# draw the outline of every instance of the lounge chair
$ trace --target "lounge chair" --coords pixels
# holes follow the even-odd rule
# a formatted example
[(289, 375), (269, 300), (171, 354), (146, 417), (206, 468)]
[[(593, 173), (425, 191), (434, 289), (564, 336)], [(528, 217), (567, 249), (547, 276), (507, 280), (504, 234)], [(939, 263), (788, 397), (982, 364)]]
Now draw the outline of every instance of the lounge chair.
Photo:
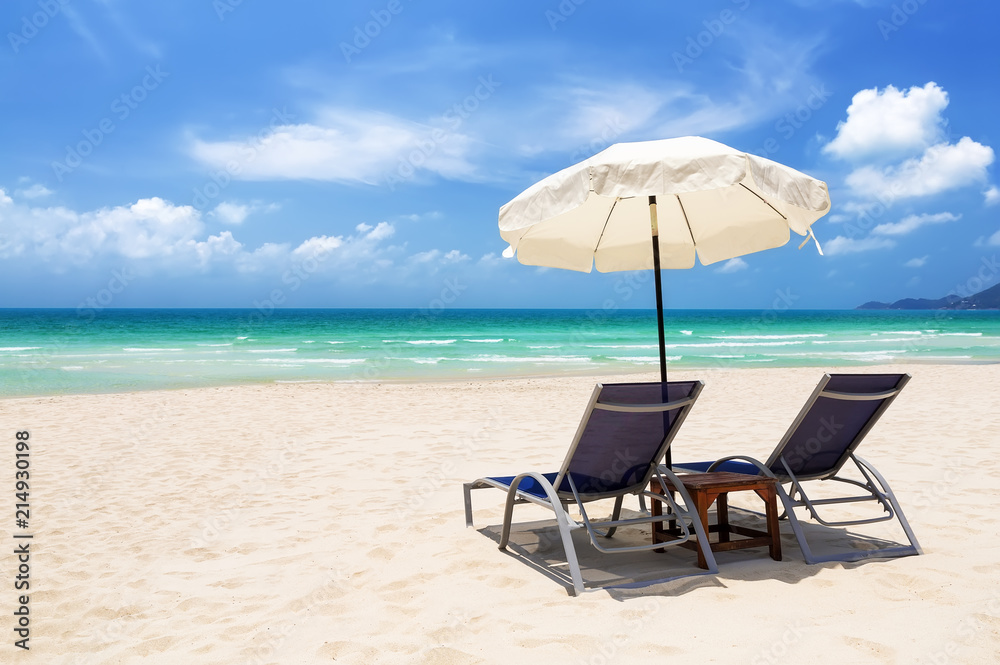
[[(673, 464), (674, 470), (697, 471), (729, 471), (774, 477), (779, 481), (776, 487), (787, 517), (807, 563), (811, 564), (832, 561), (852, 561), (874, 557), (888, 557), (922, 554), (921, 549), (888, 483), (873, 466), (855, 454), (855, 450), (909, 380), (909, 374), (826, 374), (822, 379), (766, 462), (762, 463), (753, 458), (737, 455), (710, 462)], [(898, 519), (910, 545), (818, 556), (813, 554), (794, 509), (804, 507), (819, 524), (832, 527), (851, 526)], [(885, 513), (871, 518), (840, 521), (825, 520), (818, 515), (817, 506), (851, 503), (873, 501), (880, 505)], [(832, 480), (859, 487), (865, 491), (865, 495), (810, 499), (802, 484), (814, 480)], [(864, 481), (839, 476), (841, 469), (850, 460), (856, 465)], [(788, 492), (782, 487), (782, 483), (791, 484)]]
[[(706, 544), (708, 540), (688, 494), (673, 472), (657, 467), (703, 387), (702, 381), (687, 382), (608, 384), (597, 384), (563, 463), (556, 473), (525, 473), (515, 476), (482, 478), (463, 485), (467, 526), (473, 526), (471, 495), (473, 489), (496, 488), (507, 493), (500, 548), (505, 550), (509, 539), (514, 504), (530, 502), (553, 509), (570, 570), (573, 596), (582, 593), (584, 585), (571, 534), (572, 529), (585, 527), (595, 548), (603, 553), (621, 553), (656, 549), (689, 541), (694, 534), (708, 564), (708, 573), (718, 572), (713, 555)], [(610, 547), (606, 544), (618, 527), (661, 522), (663, 518), (650, 516), (620, 519), (623, 499), (628, 493), (666, 502), (681, 526), (682, 534), (675, 542)], [(584, 503), (612, 497), (615, 501), (611, 519), (595, 521), (588, 516)], [(582, 525), (571, 518), (565, 508), (572, 502), (579, 508)], [(654, 476), (664, 489), (663, 495), (651, 493), (646, 489)], [(681, 494), (683, 506), (675, 503), (669, 488)]]

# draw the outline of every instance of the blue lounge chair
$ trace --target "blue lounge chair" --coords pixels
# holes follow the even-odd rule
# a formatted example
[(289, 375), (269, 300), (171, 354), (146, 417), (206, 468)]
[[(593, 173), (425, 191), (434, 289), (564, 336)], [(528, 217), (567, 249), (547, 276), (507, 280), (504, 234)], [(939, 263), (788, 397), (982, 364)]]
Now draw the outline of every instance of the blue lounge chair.
[[(787, 517), (807, 563), (834, 561), (852, 561), (873, 557), (888, 557), (922, 554), (921, 549), (889, 485), (875, 468), (855, 454), (855, 450), (909, 380), (909, 374), (826, 374), (822, 379), (766, 462), (739, 455), (727, 457), (711, 462), (673, 464), (673, 469), (689, 471), (729, 471), (774, 477), (779, 481), (776, 487)], [(909, 545), (818, 556), (813, 554), (794, 509), (804, 507), (820, 525), (835, 527), (851, 526), (897, 519), (909, 541)], [(827, 521), (818, 515), (817, 506), (852, 503), (874, 501), (884, 509), (876, 517), (843, 521)], [(833, 480), (859, 487), (865, 491), (864, 495), (816, 499), (809, 499), (802, 484), (814, 480)], [(849, 460), (856, 465), (864, 482), (839, 476), (841, 469)], [(789, 492), (781, 486), (790, 483)]]
[[(562, 466), (554, 473), (525, 473), (515, 476), (482, 478), (463, 485), (467, 526), (473, 526), (471, 495), (472, 489), (497, 488), (507, 493), (500, 549), (508, 546), (514, 503), (533, 503), (553, 509), (570, 570), (574, 596), (584, 591), (584, 584), (570, 531), (585, 526), (595, 549), (606, 554), (658, 549), (689, 541), (694, 534), (708, 564), (708, 574), (718, 571), (700, 520), (684, 487), (672, 472), (657, 467), (703, 387), (702, 381), (660, 383), (597, 384)], [(623, 498), (629, 494), (667, 502), (683, 533), (677, 540), (664, 543), (610, 547), (606, 544), (618, 527), (662, 522), (663, 517), (653, 517), (648, 513), (641, 517), (620, 520)], [(600, 499), (616, 499), (610, 520), (592, 521), (583, 504)], [(579, 508), (583, 524), (574, 521), (565, 510), (571, 502)], [(654, 476), (664, 489), (663, 495), (649, 492), (647, 488)], [(676, 503), (668, 489), (681, 494), (683, 506)]]

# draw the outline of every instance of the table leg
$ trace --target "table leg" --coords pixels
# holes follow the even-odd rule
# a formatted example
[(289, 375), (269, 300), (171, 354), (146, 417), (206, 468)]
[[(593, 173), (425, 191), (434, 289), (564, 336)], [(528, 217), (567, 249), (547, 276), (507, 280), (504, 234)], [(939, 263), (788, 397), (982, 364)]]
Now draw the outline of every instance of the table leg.
[(777, 506), (776, 489), (774, 484), (770, 484), (768, 488), (767, 493), (768, 497), (767, 504), (767, 529), (771, 537), (771, 543), (769, 548), (769, 552), (772, 559), (776, 561), (781, 561), (782, 557)]
[[(659, 543), (658, 534), (663, 533), (663, 522), (651, 522), (652, 538), (652, 544)], [(652, 517), (662, 516), (662, 502), (655, 499), (651, 499), (651, 505), (650, 507)], [(662, 494), (662, 490), (657, 483), (650, 487), (651, 492), (657, 494)], [(664, 548), (656, 548), (654, 552), (665, 552)]]
[(755, 490), (759, 497), (764, 500), (766, 508), (766, 513), (767, 533), (770, 538), (769, 549), (769, 554), (773, 560), (780, 561), (782, 557), (781, 550), (779, 524), (777, 507), (776, 490), (774, 484), (770, 484), (764, 489)]
[(728, 493), (723, 492), (718, 495), (716, 502), (717, 506), (718, 532), (719, 532), (719, 542), (730, 542), (728, 507)]

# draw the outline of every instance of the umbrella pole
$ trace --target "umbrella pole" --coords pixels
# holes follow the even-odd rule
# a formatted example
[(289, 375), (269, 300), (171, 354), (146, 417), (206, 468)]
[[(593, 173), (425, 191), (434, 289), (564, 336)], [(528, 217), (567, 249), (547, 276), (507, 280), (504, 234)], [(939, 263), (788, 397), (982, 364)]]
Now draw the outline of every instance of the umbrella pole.
[(667, 383), (667, 373), (665, 347), (665, 339), (660, 260), (658, 237), (658, 226), (655, 196), (649, 196), (650, 215), (654, 270), (655, 291), (657, 307), (657, 316), (659, 343), (659, 354), (661, 382)]
[[(649, 196), (650, 218), (654, 268), (654, 277), (657, 308), (657, 317), (659, 344), (659, 354), (662, 398), (664, 402), (669, 401), (667, 382), (667, 373), (665, 349), (665, 339), (660, 259), (658, 236), (658, 226), (655, 196)], [(669, 446), (665, 453), (664, 462), (667, 469), (672, 469), (672, 456)], [(669, 431), (669, 416), (665, 411), (663, 415), (664, 425), (664, 432)]]

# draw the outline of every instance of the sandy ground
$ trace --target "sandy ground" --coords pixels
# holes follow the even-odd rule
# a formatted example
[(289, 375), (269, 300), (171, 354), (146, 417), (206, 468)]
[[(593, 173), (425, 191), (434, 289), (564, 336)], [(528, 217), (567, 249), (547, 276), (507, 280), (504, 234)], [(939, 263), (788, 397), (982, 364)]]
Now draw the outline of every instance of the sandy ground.
[[(0, 400), (0, 433), (8, 442), (0, 459), (8, 517), (2, 523), (0, 663), (481, 663), (533, 658), (552, 663), (626, 663), (672, 656), (696, 663), (995, 663), (1000, 647), (1000, 529), (996, 500), (1000, 492), (999, 366), (922, 366), (862, 369), (911, 372), (913, 379), (858, 451), (889, 479), (926, 554), (916, 557), (807, 567), (786, 523), (783, 527), (784, 561), (771, 561), (765, 548), (718, 554), (720, 573), (627, 590), (596, 590), (570, 597), (560, 547), (551, 545), (552, 521), (536, 506), (520, 507), (514, 517), (529, 522), (513, 537), (517, 554), (501, 553), (495, 545), (504, 495), (491, 489), (474, 493), (476, 528), (465, 528), (461, 485), (480, 476), (558, 469), (596, 379), (587, 377), (417, 384), (300, 384)], [(819, 368), (675, 372), (670, 378), (702, 378), (707, 386), (673, 445), (675, 460), (709, 459), (736, 452), (766, 457), (823, 373)], [(15, 648), (16, 572), (14, 508), (14, 435), (22, 429), (31, 431), (30, 652)], [(587, 581), (640, 577), (666, 569), (696, 572), (692, 551), (625, 557), (596, 555), (583, 538), (577, 540)], [(850, 530), (813, 528), (810, 532), (834, 544), (865, 544), (859, 533), (900, 542), (898, 527), (877, 525)]]

